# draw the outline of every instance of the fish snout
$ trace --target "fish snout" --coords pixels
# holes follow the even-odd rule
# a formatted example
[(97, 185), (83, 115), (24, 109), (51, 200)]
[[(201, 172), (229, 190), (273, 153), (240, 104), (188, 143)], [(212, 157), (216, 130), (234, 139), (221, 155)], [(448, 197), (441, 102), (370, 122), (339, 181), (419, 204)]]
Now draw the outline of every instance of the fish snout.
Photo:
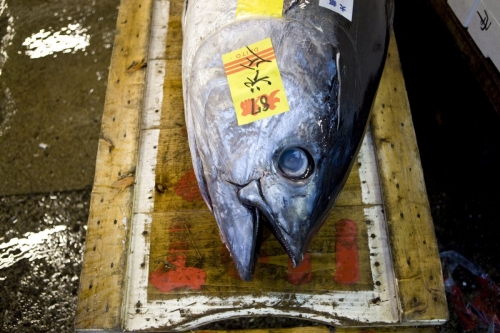
[[(298, 223), (292, 218), (289, 220), (283, 217), (287, 214), (281, 210), (294, 210), (281, 207), (275, 212), (266, 200), (266, 199), (261, 187), (260, 180), (253, 180), (238, 190), (237, 194), (240, 201), (243, 205), (257, 208), (269, 223), (271, 230), (289, 256), (294, 266), (296, 266), (300, 264), (303, 258), (304, 236), (293, 224)], [(290, 214), (297, 218), (296, 214)]]

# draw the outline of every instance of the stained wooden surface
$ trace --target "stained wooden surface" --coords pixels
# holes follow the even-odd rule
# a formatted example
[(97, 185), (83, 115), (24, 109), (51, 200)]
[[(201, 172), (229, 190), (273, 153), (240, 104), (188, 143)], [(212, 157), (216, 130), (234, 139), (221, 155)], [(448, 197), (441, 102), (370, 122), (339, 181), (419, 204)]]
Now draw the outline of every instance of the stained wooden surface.
[(75, 326), (77, 330), (99, 330), (116, 329), (120, 327), (126, 262), (126, 251), (128, 244), (128, 232), (132, 218), (132, 205), (139, 136), (145, 77), (144, 63), (149, 45), (150, 20), (152, 0), (122, 0), (117, 21), (117, 29), (113, 50), (97, 157), (95, 178), (92, 193), (85, 249), (80, 284)]
[[(148, 110), (144, 115), (137, 173), (136, 196), (134, 214), (127, 281), (124, 327), (130, 330), (170, 329), (177, 330), (191, 329), (206, 322), (239, 316), (262, 315), (300, 316), (339, 325), (351, 322), (373, 322), (396, 323), (398, 319), (395, 285), (385, 232), (382, 199), (379, 188), (373, 144), (368, 140), (330, 217), (313, 241), (303, 265), (294, 270), (283, 249), (269, 232), (265, 233), (254, 278), (251, 283), (241, 281), (227, 250), (221, 241), (215, 220), (202, 199), (193, 173), (184, 120), (182, 93), (181, 62), (181, 25), (182, 1), (170, 1), (162, 97), (161, 120), (157, 127), (148, 125)], [(338, 265), (342, 260), (338, 255), (336, 238), (342, 237), (338, 220), (351, 219), (355, 233), (351, 240), (351, 254), (350, 263), (357, 263), (353, 281), (345, 281), (346, 275), (340, 277)], [(150, 140), (158, 134), (157, 144)], [(156, 180), (153, 185), (148, 182), (152, 176)], [(155, 205), (148, 205), (152, 199)]]
[[(266, 233), (254, 281), (250, 284), (239, 280), (229, 255), (219, 238), (216, 224), (201, 197), (193, 174), (184, 121), (181, 74), (181, 23), (182, 1), (140, 1), (122, 0), (112, 61), (89, 220), (76, 323), (77, 331), (101, 330), (106, 331), (192, 328), (191, 323), (200, 323), (240, 315), (283, 315), (326, 320), (339, 326), (336, 332), (414, 332), (415, 328), (348, 329), (347, 326), (411, 325), (439, 324), (448, 318), (439, 258), (405, 89), (395, 42), (392, 38), (385, 71), (374, 106), (372, 124), (374, 141), (367, 141), (332, 214), (312, 243), (305, 266), (293, 270), (285, 254), (272, 235)], [(348, 284), (336, 282), (336, 249), (340, 226), (336, 222), (347, 218), (354, 221), (356, 229), (355, 247), (359, 262), (359, 279)], [(327, 332), (326, 327), (310, 327), (309, 332)], [(155, 50), (149, 43), (163, 46), (164, 50)], [(272, 332), (295, 332), (291, 329)], [(303, 327), (294, 331), (307, 332)]]
[(389, 233), (392, 254), (402, 310), (402, 323), (421, 323), (430, 322), (437, 318), (447, 318), (448, 314), (440, 262), (432, 219), (413, 125), (404, 80), (402, 75), (397, 47), (393, 38), (389, 51), (381, 83), (374, 104), (371, 123), (374, 134)]
[[(333, 331), (336, 333), (403, 333), (433, 333), (437, 331), (432, 327), (395, 327), (387, 328), (389, 327), (381, 328), (346, 328), (338, 327)], [(271, 329), (259, 329), (245, 330), (246, 333), (332, 333), (332, 330), (323, 326), (316, 326), (312, 327), (301, 327), (293, 328)], [(224, 331), (206, 330), (201, 331), (195, 331), (192, 333), (242, 333), (244, 330), (228, 330)]]

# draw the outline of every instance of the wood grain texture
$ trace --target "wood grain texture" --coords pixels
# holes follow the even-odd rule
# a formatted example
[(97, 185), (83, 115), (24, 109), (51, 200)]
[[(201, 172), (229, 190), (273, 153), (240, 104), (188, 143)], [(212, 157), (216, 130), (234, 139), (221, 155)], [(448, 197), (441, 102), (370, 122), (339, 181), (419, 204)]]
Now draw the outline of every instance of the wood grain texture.
[(323, 326), (316, 326), (318, 327), (311, 326), (313, 327), (300, 327), (292, 328), (270, 329), (260, 329), (238, 330), (228, 330), (224, 331), (216, 330), (207, 330), (193, 331), (193, 333), (241, 333), (245, 332), (250, 333), (332, 333), (327, 327)]
[(333, 333), (331, 332), (340, 333), (434, 333), (437, 331), (432, 327), (390, 327), (368, 328), (347, 328), (337, 327), (330, 329), (324, 326), (312, 326), (310, 327), (280, 328), (274, 329), (262, 329), (240, 330), (227, 330), (225, 331), (209, 330), (191, 331), (194, 333), (266, 333)]
[[(210, 296), (220, 296), (225, 294), (246, 296), (266, 295), (273, 292), (288, 293), (298, 292), (315, 294), (332, 291), (355, 290), (353, 291), (372, 290), (373, 284), (370, 263), (370, 252), (368, 248), (368, 236), (363, 208), (358, 206), (344, 206), (334, 210), (322, 228), (311, 243), (308, 256), (311, 266), (307, 274), (302, 275), (304, 282), (296, 285), (292, 275), (294, 271), (284, 250), (269, 231), (265, 229), (254, 278), (251, 282), (242, 281), (239, 277), (229, 253), (219, 237), (217, 225), (210, 211), (173, 211), (154, 214), (151, 235), (150, 260), (150, 276), (154, 273), (166, 275), (170, 272), (183, 272), (184, 268), (172, 268), (174, 262), (179, 255), (186, 256), (186, 263), (182, 266), (201, 269), (206, 273), (206, 278), (203, 282), (202, 294)], [(358, 222), (357, 250), (360, 261), (361, 280), (353, 285), (341, 285), (333, 282), (336, 271), (335, 250), (335, 222), (346, 217)], [(200, 290), (192, 288), (181, 288), (167, 292), (150, 284), (148, 288), (148, 300), (176, 299), (181, 296), (199, 294)]]
[(75, 325), (76, 331), (89, 330), (120, 330), (121, 315), (126, 262), (126, 252), (128, 241), (127, 231), (130, 226), (134, 188), (134, 175), (136, 167), (140, 120), (145, 80), (144, 66), (148, 48), (152, 0), (121, 0), (110, 70), (97, 157), (95, 178), (92, 192), (87, 234), (80, 284)]
[(397, 48), (393, 34), (382, 80), (374, 105), (371, 123), (374, 134), (380, 170), (380, 174), (395, 272), (398, 283), (403, 323), (427, 324), (434, 321), (443, 322), (447, 319), (448, 313), (444, 289), (441, 267), (430, 209), (428, 201), (418, 149)]

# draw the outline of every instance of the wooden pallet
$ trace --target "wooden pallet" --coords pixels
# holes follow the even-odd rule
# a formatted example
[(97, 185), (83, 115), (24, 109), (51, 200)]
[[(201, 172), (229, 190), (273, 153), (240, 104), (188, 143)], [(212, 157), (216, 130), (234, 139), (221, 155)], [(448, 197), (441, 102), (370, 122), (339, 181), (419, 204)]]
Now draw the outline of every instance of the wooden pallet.
[[(374, 107), (370, 129), (365, 138), (356, 165), (327, 222), (314, 239), (303, 265), (294, 269), (278, 242), (266, 232), (254, 278), (251, 283), (240, 281), (229, 254), (220, 241), (216, 223), (201, 197), (193, 174), (184, 121), (181, 75), (181, 24), (182, 0), (121, 0), (99, 146), (76, 319), (76, 331), (118, 331), (189, 330), (209, 322), (242, 316), (282, 316), (306, 319), (338, 327), (337, 332), (360, 332), (356, 327), (377, 327), (364, 332), (411, 332), (417, 330), (406, 326), (443, 324), (448, 317), (440, 263), (424, 181), (396, 45), (392, 36), (387, 62)], [(355, 239), (348, 252), (358, 260), (359, 279), (342, 278), (340, 239), (344, 219), (354, 221), (348, 227), (355, 231)], [(327, 327), (307, 327), (308, 332), (327, 332)]]

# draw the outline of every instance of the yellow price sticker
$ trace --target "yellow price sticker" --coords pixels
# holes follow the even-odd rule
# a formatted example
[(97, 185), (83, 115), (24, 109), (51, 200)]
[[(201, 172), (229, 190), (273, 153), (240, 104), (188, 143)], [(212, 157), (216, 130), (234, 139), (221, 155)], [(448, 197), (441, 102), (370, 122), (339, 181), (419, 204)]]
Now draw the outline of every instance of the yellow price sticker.
[(289, 107), (274, 51), (271, 40), (272, 39), (268, 38), (263, 40), (226, 54), (222, 55), (224, 65), (234, 106), (236, 113), (238, 125), (244, 125), (268, 117), (289, 111)]
[(282, 17), (283, 5), (284, 0), (238, 0), (236, 11), (236, 18), (240, 18), (244, 17), (260, 15), (261, 16), (268, 16), (280, 18)]

